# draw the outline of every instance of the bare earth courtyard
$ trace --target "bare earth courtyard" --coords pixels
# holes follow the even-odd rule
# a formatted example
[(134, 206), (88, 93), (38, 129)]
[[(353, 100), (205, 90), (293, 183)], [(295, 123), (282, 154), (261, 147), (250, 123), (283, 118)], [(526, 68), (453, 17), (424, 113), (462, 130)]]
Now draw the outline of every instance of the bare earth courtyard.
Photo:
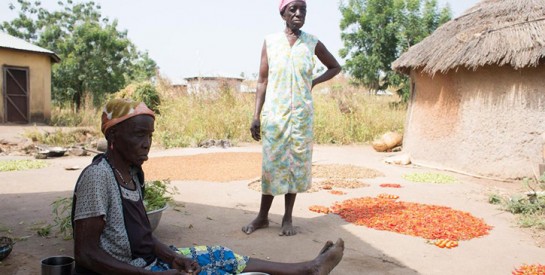
[[(324, 189), (298, 195), (294, 211), (294, 221), (299, 233), (291, 238), (278, 236), (283, 209), (283, 198), (277, 197), (271, 210), (271, 226), (246, 236), (240, 228), (253, 219), (259, 209), (260, 193), (250, 186), (260, 175), (260, 146), (256, 144), (245, 144), (231, 148), (217, 148), (153, 149), (144, 168), (148, 178), (169, 178), (179, 191), (175, 198), (177, 205), (165, 211), (155, 234), (166, 243), (181, 246), (200, 244), (222, 244), (242, 254), (277, 261), (293, 262), (312, 259), (327, 240), (344, 239), (346, 248), (343, 260), (331, 274), (508, 274), (523, 264), (545, 264), (545, 249), (543, 232), (539, 235), (517, 227), (513, 216), (488, 203), (490, 193), (523, 191), (519, 182), (510, 183), (485, 180), (444, 172), (456, 178), (458, 183), (446, 184), (412, 183), (403, 179), (402, 174), (434, 171), (420, 167), (387, 165), (382, 160), (393, 153), (377, 153), (369, 146), (315, 146), (313, 161), (315, 165), (351, 165), (375, 170), (384, 175), (371, 178), (356, 178), (367, 185), (359, 188), (334, 188), (346, 194), (337, 196)], [(73, 255), (72, 241), (51, 235), (45, 238), (37, 235), (35, 229), (38, 225), (52, 222), (51, 203), (58, 198), (70, 196), (81, 169), (91, 162), (92, 155), (83, 157), (70, 156), (48, 159), (49, 167), (41, 169), (13, 172), (0, 172), (0, 234), (18, 238), (13, 251), (0, 265), (0, 274), (40, 274), (40, 259), (55, 255)], [(471, 213), (493, 227), (488, 236), (460, 242), (458, 248), (442, 249), (430, 244), (423, 238), (376, 230), (348, 223), (335, 214), (321, 214), (309, 211), (311, 205), (331, 206), (336, 202), (358, 197), (375, 197), (383, 192), (398, 195), (400, 201), (440, 205)], [(381, 183), (398, 183), (404, 187), (397, 189), (380, 188)], [(7, 131), (13, 131), (16, 127), (0, 126), (0, 140)], [(0, 156), (0, 160), (32, 158), (27, 156)], [(66, 170), (67, 167), (79, 167), (79, 170)]]

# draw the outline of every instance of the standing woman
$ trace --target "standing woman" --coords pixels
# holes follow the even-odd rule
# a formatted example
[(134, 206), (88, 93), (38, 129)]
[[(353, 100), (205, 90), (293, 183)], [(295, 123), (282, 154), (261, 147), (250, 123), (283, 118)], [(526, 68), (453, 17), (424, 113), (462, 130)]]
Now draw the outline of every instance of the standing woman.
[[(324, 45), (314, 36), (300, 30), (305, 22), (307, 7), (305, 0), (281, 0), (279, 8), (281, 17), (285, 22), (284, 32), (268, 35), (263, 45), (256, 95), (255, 110), (250, 130), (253, 138), (258, 141), (263, 137), (262, 191), (261, 204), (258, 216), (241, 230), (247, 234), (269, 225), (268, 214), (275, 195), (285, 195), (285, 208), (280, 235), (291, 236), (297, 233), (292, 224), (292, 213), (297, 193), (308, 191), (311, 185), (311, 169), (313, 138), (313, 106), (311, 90), (316, 85), (332, 78), (341, 71), (340, 65)], [(313, 71), (315, 63), (314, 54), (327, 68), (326, 72), (313, 80)]]

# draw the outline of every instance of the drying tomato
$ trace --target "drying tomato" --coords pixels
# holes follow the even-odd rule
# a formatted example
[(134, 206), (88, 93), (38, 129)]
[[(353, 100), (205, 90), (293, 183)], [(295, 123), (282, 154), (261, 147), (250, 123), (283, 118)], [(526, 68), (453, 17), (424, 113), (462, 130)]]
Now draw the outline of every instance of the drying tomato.
[(538, 264), (530, 265), (526, 265), (526, 264), (516, 269), (511, 273), (514, 275), (545, 275), (545, 265)]
[(373, 198), (369, 197), (357, 198), (335, 203), (330, 209), (334, 213), (340, 216), (348, 222), (380, 230), (385, 230), (432, 240), (442, 239), (453, 240), (467, 240), (482, 236), (487, 235), (492, 228), (481, 219), (477, 218), (466, 212), (451, 209), (449, 207), (397, 201), (392, 199)]
[(400, 184), (390, 183), (383, 183), (385, 184), (380, 184), (380, 187), (387, 188), (401, 188), (401, 185)]
[(327, 214), (331, 212), (329, 208), (324, 206), (314, 205), (313, 205), (309, 207), (309, 210), (314, 212)]

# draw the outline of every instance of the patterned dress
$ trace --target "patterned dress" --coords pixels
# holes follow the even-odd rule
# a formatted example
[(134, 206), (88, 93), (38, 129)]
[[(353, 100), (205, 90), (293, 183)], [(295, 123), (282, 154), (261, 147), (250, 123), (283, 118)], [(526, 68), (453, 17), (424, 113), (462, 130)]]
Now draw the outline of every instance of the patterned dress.
[[(103, 155), (97, 155), (92, 164), (85, 168), (77, 182), (74, 193), (72, 215), (73, 221), (93, 217), (103, 217), (106, 226), (100, 237), (100, 248), (117, 260), (152, 271), (164, 271), (172, 268), (169, 263), (165, 263), (151, 254), (153, 262), (149, 263), (145, 259), (146, 257), (135, 257), (131, 241), (126, 226), (126, 218), (124, 214), (122, 199), (129, 199), (133, 201), (142, 201), (142, 190), (140, 186), (141, 179), (136, 176), (133, 177), (137, 188), (132, 190), (119, 186), (111, 166)], [(235, 274), (242, 273), (250, 257), (237, 254), (230, 249), (222, 246), (197, 246), (185, 248), (178, 248), (171, 246), (174, 251), (198, 262), (202, 269), (199, 275), (214, 275)], [(80, 274), (94, 274), (80, 266), (76, 262), (76, 271)], [(152, 235), (148, 220), (142, 222)]]
[(311, 184), (311, 170), (313, 135), (313, 105), (311, 91), (315, 61), (314, 57), (315, 49), (318, 39), (314, 36), (303, 32), (291, 48), (285, 33), (281, 32), (267, 36), (265, 40), (269, 67), (268, 82), (266, 96), (261, 115), (261, 123), (263, 143), (262, 188), (263, 194), (278, 195), (303, 192), (309, 189)]

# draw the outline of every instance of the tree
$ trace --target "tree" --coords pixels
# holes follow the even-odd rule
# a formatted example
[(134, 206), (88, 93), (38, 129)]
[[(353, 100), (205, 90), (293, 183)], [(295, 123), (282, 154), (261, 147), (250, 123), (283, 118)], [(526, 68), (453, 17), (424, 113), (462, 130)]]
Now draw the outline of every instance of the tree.
[(70, 0), (58, 1), (59, 9), (55, 11), (49, 11), (41, 7), (40, 1), (17, 0), (18, 7), (14, 4), (10, 4), (10, 9), (18, 11), (18, 17), (9, 22), (3, 22), (0, 28), (10, 34), (24, 39), (32, 43), (53, 51), (61, 57), (61, 63), (53, 66), (52, 83), (52, 95), (54, 102), (61, 104), (69, 103), (79, 109), (86, 94), (91, 94), (95, 105), (100, 105), (107, 94), (114, 93), (126, 86), (129, 82), (149, 80), (156, 75), (156, 63), (145, 53), (139, 52), (136, 47), (127, 37), (127, 31), (119, 31), (116, 19), (112, 22), (107, 18), (101, 17), (100, 6), (91, 1), (76, 3)]
[(399, 87), (398, 93), (406, 98), (408, 91), (407, 78), (391, 70), (391, 63), (410, 47), (424, 39), (442, 24), (451, 19), (451, 9), (447, 6), (439, 11), (436, 0), (348, 0), (348, 2), (341, 2), (340, 9), (342, 16), (340, 27), (342, 31), (341, 37), (345, 45), (340, 52), (341, 57), (346, 59), (345, 68), (357, 84), (363, 85), (374, 91), (385, 89), (390, 86)]

